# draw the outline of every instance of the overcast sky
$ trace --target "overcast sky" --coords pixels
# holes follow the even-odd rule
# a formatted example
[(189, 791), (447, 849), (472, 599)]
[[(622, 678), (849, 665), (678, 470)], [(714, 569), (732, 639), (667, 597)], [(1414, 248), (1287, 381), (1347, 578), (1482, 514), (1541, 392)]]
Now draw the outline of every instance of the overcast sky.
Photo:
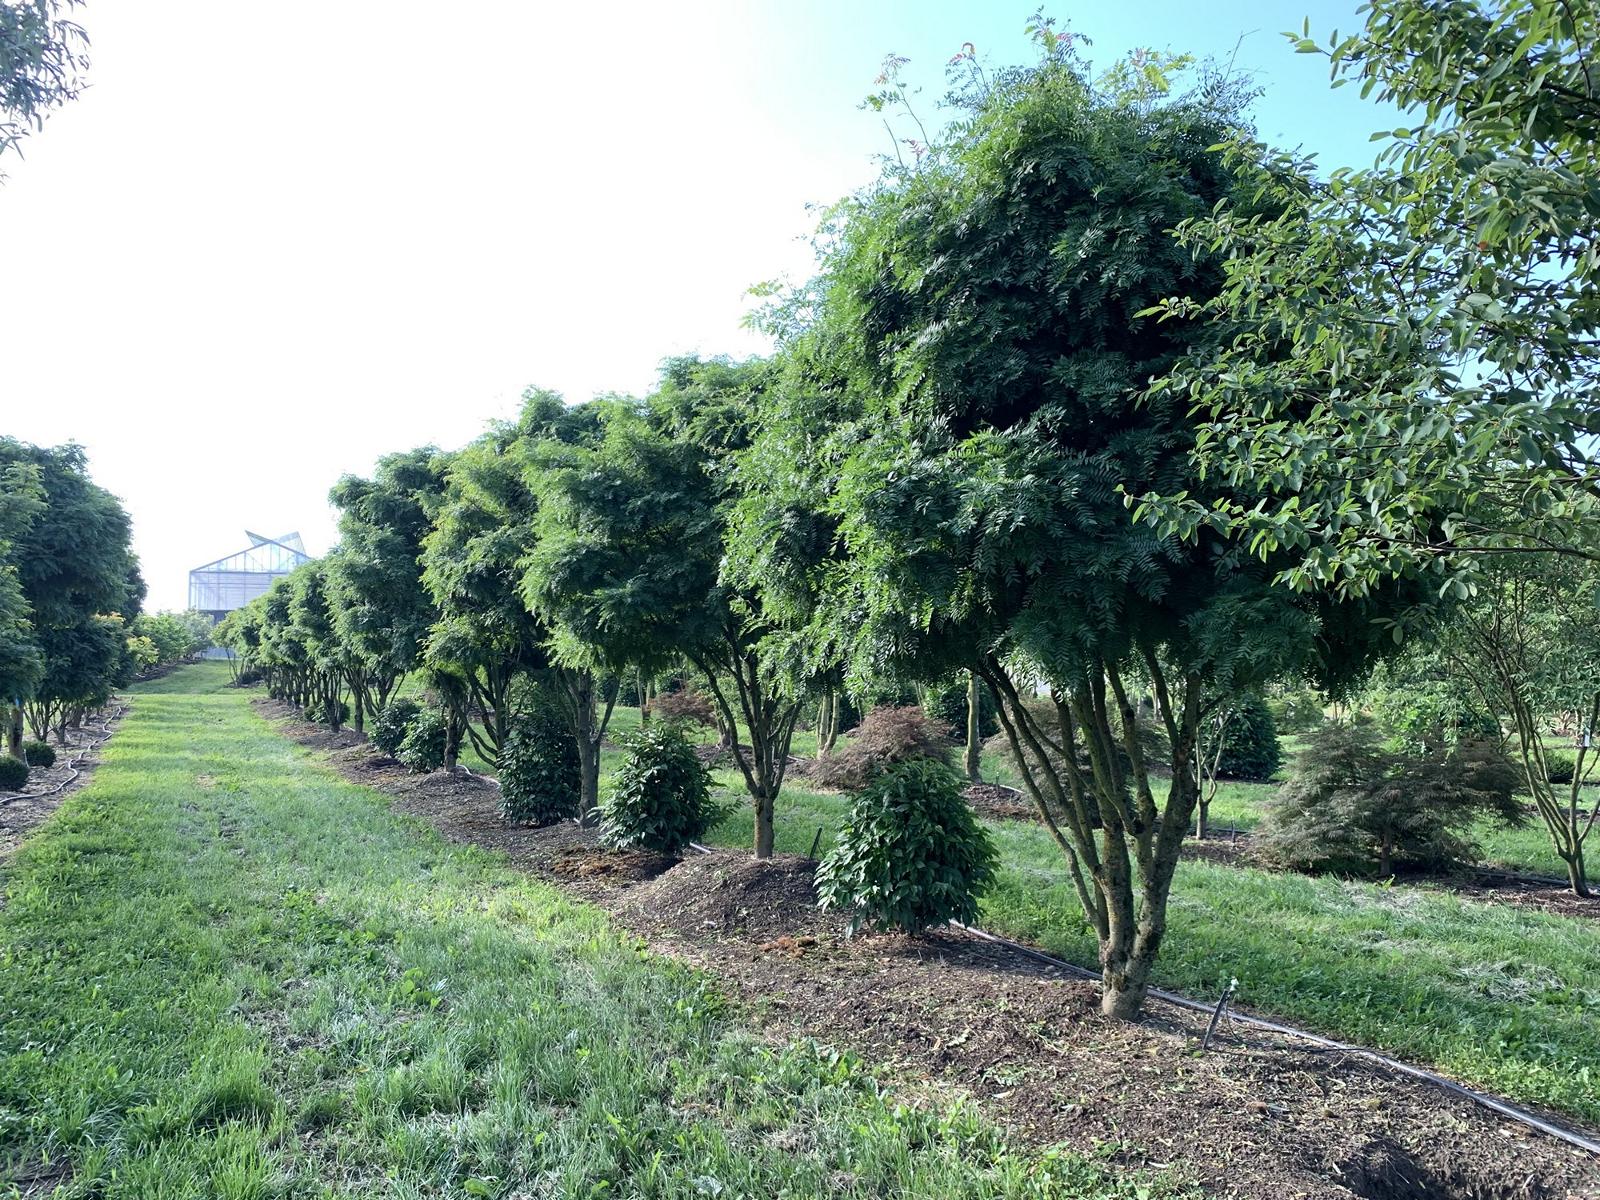
[[(995, 65), (1027, 61), (1027, 2), (929, 3), (924, 0), (573, 5), (280, 0), (272, 5), (154, 0), (90, 0), (81, 17), (93, 41), (92, 89), (1, 163), (0, 431), (37, 443), (82, 442), (95, 476), (129, 506), (154, 609), (184, 606), (187, 568), (243, 547), (245, 527), (272, 536), (298, 529), (316, 554), (336, 536), (326, 491), (342, 472), (368, 473), (378, 455), (426, 443), (454, 447), (513, 410), (525, 385), (555, 387), (572, 399), (648, 388), (662, 357), (685, 352), (749, 354), (765, 347), (740, 325), (751, 283), (808, 273), (812, 209), (868, 181), (890, 140), (875, 116), (857, 110), (886, 52), (904, 53), (933, 113), (946, 59), (968, 40)], [(1329, 92), (1324, 63), (1291, 53), (1277, 34), (1310, 13), (1315, 29), (1352, 28), (1355, 3), (1128, 0), (1120, 5), (1060, 5), (1101, 66), (1142, 44), (1232, 58), (1267, 90), (1258, 119), (1270, 140), (1317, 150), (1329, 166), (1369, 160), (1368, 132), (1385, 122), (1349, 90)]]

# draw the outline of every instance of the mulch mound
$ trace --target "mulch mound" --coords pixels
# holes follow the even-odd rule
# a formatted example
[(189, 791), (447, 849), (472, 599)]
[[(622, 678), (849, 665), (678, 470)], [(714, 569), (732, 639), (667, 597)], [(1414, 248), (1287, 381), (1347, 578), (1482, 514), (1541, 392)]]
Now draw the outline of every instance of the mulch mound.
[(956, 929), (918, 937), (871, 933), (848, 937), (845, 917), (817, 909), (811, 861), (782, 855), (764, 864), (725, 850), (672, 863), (618, 855), (597, 845), (594, 831), (569, 822), (543, 829), (510, 828), (497, 816), (494, 784), (478, 777), (410, 776), (374, 762), (371, 750), (342, 750), (331, 756), (349, 778), (388, 791), (398, 809), (430, 821), (449, 839), (502, 849), (517, 864), (601, 905), (656, 948), (710, 971), (736, 997), (763, 1014), (762, 1028), (778, 1039), (805, 1035), (850, 1048), (904, 1084), (956, 1085), (1028, 1143), (1102, 1153), (1130, 1167), (1173, 1168), (1198, 1180), (1213, 1195), (1259, 1200), (1585, 1200), (1600, 1196), (1600, 1162), (1434, 1087), (1348, 1054), (1327, 1052), (1225, 1021), (1208, 1054), (1198, 1052), (1207, 1017), (1152, 1000), (1145, 1020), (1135, 1026), (1102, 1017), (1094, 983)]

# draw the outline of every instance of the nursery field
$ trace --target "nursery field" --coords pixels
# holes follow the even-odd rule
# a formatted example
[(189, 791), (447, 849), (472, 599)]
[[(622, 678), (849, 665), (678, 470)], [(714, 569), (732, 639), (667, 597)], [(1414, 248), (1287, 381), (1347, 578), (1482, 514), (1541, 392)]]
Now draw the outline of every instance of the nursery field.
[(204, 663), (143, 686), (92, 778), (6, 867), (0, 944), (0, 1194), (69, 1197), (465, 1196), (930, 1195), (976, 1197), (1164, 1195), (1167, 1189), (1066, 1156), (1015, 1157), (986, 1123), (922, 1088), (922, 1105), (906, 1104), (857, 1061), (807, 1044), (766, 1044), (745, 1028), (705, 977), (648, 953), (588, 908), (474, 850), (447, 846), (419, 823), (395, 816), (377, 793), (343, 782), (260, 719), (218, 666)]

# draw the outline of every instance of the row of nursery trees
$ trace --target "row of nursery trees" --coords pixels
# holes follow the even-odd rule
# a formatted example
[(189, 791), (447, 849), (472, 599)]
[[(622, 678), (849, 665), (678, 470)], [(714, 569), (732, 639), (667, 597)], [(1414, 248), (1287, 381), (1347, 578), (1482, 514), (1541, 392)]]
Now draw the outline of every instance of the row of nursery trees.
[[(991, 695), (1011, 756), (1099, 941), (1106, 1012), (1137, 1014), (1164, 934), (1169, 888), (1197, 805), (1203, 732), (1230, 699), (1290, 680), (1345, 695), (1385, 656), (1419, 647), (1458, 664), (1508, 731), (1540, 813), (1582, 891), (1584, 813), (1547, 781), (1544, 719), (1571, 707), (1586, 734), (1600, 709), (1600, 677), (1587, 639), (1599, 546), (1590, 460), (1599, 302), (1593, 286), (1600, 104), (1581, 52), (1599, 33), (1593, 3), (1481, 5), (1378, 0), (1363, 32), (1324, 49), (1335, 72), (1409, 114), (1374, 168), (1327, 177), (1255, 140), (1240, 88), (1211, 76), (1180, 92), (1183, 62), (1143, 54), (1093, 79), (1066, 34), (1038, 21), (1039, 63), (996, 72), (958, 55), (944, 132), (905, 141), (875, 183), (831, 209), (819, 234), (820, 273), (800, 289), (774, 291), (763, 319), (779, 348), (765, 361), (672, 360), (654, 394), (572, 404), (531, 390), (520, 416), (453, 454), (424, 448), (383, 459), (372, 479), (340, 482), (341, 546), (229, 621), (223, 635), (280, 691), (337, 719), (347, 690), (359, 725), (416, 669), (444, 700), (452, 754), (464, 737), (492, 764), (504, 753), (529, 679), (558, 705), (579, 760), (582, 809), (595, 805), (600, 748), (621, 682), (689, 668), (720, 714), (755, 815), (754, 854), (768, 856), (794, 727), (807, 701), (970, 675)], [(891, 118), (915, 115), (893, 59), (871, 104)], [(1163, 734), (1159, 763), (1141, 730)]]
[(50, 765), (55, 753), (45, 742), (52, 735), (64, 745), (69, 731), (139, 673), (186, 660), (211, 644), (210, 619), (199, 613), (141, 613), (145, 590), (131, 546), (131, 524), (119, 501), (90, 478), (82, 448), (72, 445), (48, 449), (0, 436), (0, 697), (4, 697), (5, 762), (0, 762), (0, 790), (10, 790), (26, 779), (25, 765)]

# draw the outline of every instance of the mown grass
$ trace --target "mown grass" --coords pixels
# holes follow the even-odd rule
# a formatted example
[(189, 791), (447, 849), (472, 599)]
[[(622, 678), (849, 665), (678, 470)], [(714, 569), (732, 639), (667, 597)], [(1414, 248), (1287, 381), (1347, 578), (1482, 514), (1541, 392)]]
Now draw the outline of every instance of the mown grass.
[[(1231, 976), (1239, 979), (1241, 1003), (1328, 1034), (1431, 1063), (1489, 1090), (1600, 1122), (1600, 923), (1461, 899), (1446, 893), (1185, 861), (1174, 886), (1167, 934), (1156, 974), (1161, 985), (1202, 998), (1218, 995)], [(988, 822), (1003, 861), (997, 883), (983, 903), (983, 922), (993, 931), (1030, 941), (1085, 967), (1096, 967), (1096, 949), (1056, 848), (1041, 828), (1020, 822)], [(778, 851), (805, 854), (820, 830), (822, 852), (830, 846), (848, 805), (847, 797), (786, 788), (777, 808)], [(748, 805), (742, 803), (710, 836), (719, 845), (746, 846), (753, 830)], [(724, 775), (730, 795), (737, 783)]]
[(776, 1048), (753, 1037), (705, 978), (657, 957), (612, 930), (601, 914), (391, 812), (379, 795), (340, 780), (248, 711), (248, 694), (223, 688), (208, 663), (144, 687), (93, 779), (23, 849), (8, 870), (0, 928), (0, 1181), (65, 1167), (56, 1196), (120, 1198), (757, 1196), (1133, 1197), (1153, 1185), (1068, 1155), (1018, 1156), (969, 1108), (908, 1105), (855, 1060), (808, 1043)]

